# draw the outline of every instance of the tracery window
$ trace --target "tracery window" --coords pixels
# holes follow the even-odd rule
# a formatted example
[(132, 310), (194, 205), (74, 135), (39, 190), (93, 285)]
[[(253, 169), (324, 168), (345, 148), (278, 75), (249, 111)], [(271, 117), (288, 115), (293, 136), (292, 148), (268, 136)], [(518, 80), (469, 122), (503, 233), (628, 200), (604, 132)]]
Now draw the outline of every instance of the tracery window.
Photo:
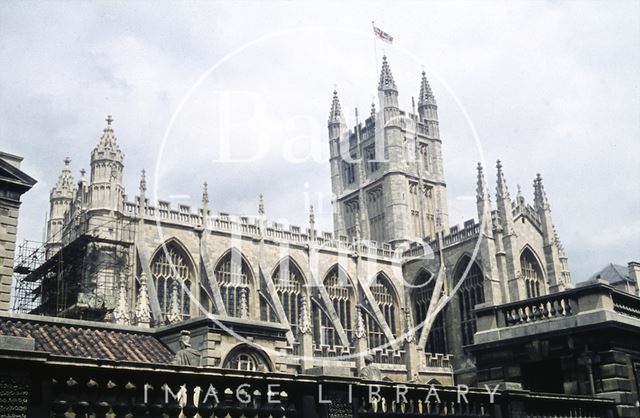
[(376, 171), (379, 169), (379, 163), (376, 159), (376, 153), (375, 144), (368, 147), (364, 149), (367, 165), (366, 165), (368, 172), (372, 173)]
[(385, 232), (386, 227), (384, 219), (384, 204), (382, 187), (376, 187), (375, 189), (367, 193), (368, 200), (367, 203), (367, 208), (370, 226), (370, 235), (371, 239), (380, 243), (385, 242), (386, 235)]
[[(384, 274), (379, 273), (374, 282), (370, 285), (370, 289), (377, 304), (386, 322), (390, 328), (393, 335), (395, 336), (397, 331), (395, 300), (388, 280)], [(369, 347), (372, 349), (379, 347), (388, 342), (380, 325), (377, 320), (372, 314), (367, 314), (366, 323), (369, 342)]]
[[(427, 314), (433, 293), (435, 284), (435, 277), (431, 281), (432, 275), (423, 270), (414, 283), (416, 287), (413, 291), (413, 296), (415, 319), (414, 325), (417, 326), (426, 319)], [(445, 311), (441, 310), (433, 323), (427, 339), (427, 352), (434, 353), (448, 353), (445, 329), (444, 325), (445, 321)]]
[(253, 279), (249, 267), (244, 258), (238, 251), (231, 250), (219, 262), (214, 271), (215, 278), (219, 286), (224, 306), (229, 316), (238, 317), (245, 315), (250, 318), (251, 306), (251, 286)]
[[(272, 279), (276, 289), (277, 295), (281, 302), (285, 314), (295, 337), (297, 334), (302, 303), (304, 295), (304, 283), (301, 272), (295, 264), (287, 258), (281, 262), (272, 275)], [(263, 311), (263, 320), (268, 320), (274, 322), (277, 320), (277, 315), (269, 305), (265, 304)]]
[(352, 239), (356, 237), (356, 225), (359, 221), (359, 204), (358, 199), (353, 199), (349, 201), (344, 203), (344, 211), (345, 229), (348, 237)]
[(173, 243), (169, 242), (157, 252), (151, 263), (151, 270), (157, 294), (158, 301), (163, 315), (165, 318), (169, 310), (172, 296), (174, 289), (178, 292), (178, 300), (182, 309), (183, 319), (190, 318), (190, 304), (189, 295), (187, 291), (191, 289), (191, 271), (186, 257), (180, 249)]
[[(458, 296), (463, 345), (473, 344), (474, 335), (477, 329), (476, 320), (476, 316), (474, 310), (476, 305), (485, 302), (483, 278), (483, 274), (478, 264), (474, 261), (465, 279), (458, 292)], [(454, 283), (457, 283), (462, 277), (470, 261), (470, 257), (465, 257), (459, 264), (455, 277)]]
[[(352, 312), (353, 288), (349, 279), (344, 271), (337, 266), (334, 266), (327, 275), (324, 281), (324, 286), (350, 343), (352, 343), (353, 325)], [(313, 310), (314, 336), (316, 344), (333, 346), (341, 344), (339, 336), (330, 318), (314, 303)]]
[(522, 254), (520, 258), (521, 268), (522, 274), (525, 284), (527, 294), (527, 298), (537, 297), (541, 295), (541, 283), (543, 279), (542, 270), (536, 258), (528, 247)]
[(343, 176), (345, 184), (345, 186), (349, 186), (355, 182), (355, 171), (356, 165), (355, 163), (343, 162)]

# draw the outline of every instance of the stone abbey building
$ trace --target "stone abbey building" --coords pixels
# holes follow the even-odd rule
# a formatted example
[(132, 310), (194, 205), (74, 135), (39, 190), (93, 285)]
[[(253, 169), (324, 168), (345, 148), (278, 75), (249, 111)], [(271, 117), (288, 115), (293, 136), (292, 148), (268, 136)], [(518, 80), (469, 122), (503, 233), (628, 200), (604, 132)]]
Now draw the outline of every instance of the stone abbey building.
[[(483, 167), (478, 163), (476, 180), (477, 218), (458, 226), (449, 226), (446, 183), (436, 99), (423, 71), (416, 105), (410, 111), (400, 110), (398, 89), (385, 56), (378, 86), (379, 108), (372, 106), (370, 116), (348, 128), (337, 93), (333, 93), (328, 122), (334, 218), (334, 232), (317, 231), (312, 207), (307, 226), (285, 226), (268, 221), (261, 196), (255, 216), (239, 216), (213, 211), (205, 182), (200, 206), (196, 208), (148, 199), (146, 174), (140, 166), (127, 168), (143, 171), (134, 197), (124, 189), (125, 157), (110, 117), (90, 157), (90, 170), (75, 181), (68, 158), (50, 195), (50, 213), (42, 264), (17, 268), (12, 315), (0, 317), (0, 335), (16, 350), (43, 350), (67, 358), (98, 358), (107, 363), (80, 362), (86, 366), (69, 380), (67, 370), (49, 362), (55, 380), (42, 394), (70, 391), (82, 378), (82, 389), (117, 382), (117, 376), (90, 377), (92, 367), (121, 361), (125, 376), (148, 376), (144, 364), (178, 364), (153, 368), (155, 380), (179, 366), (200, 368), (204, 374), (232, 369), (254, 379), (261, 373), (289, 385), (289, 395), (315, 379), (335, 378), (344, 383), (360, 378), (425, 385), (477, 384), (518, 382), (518, 389), (527, 388), (515, 360), (505, 363), (493, 354), (493, 344), (501, 338), (499, 327), (577, 313), (574, 299), (554, 296), (573, 292), (567, 259), (553, 223), (550, 206), (540, 174), (533, 179), (533, 198), (529, 204), (520, 192), (511, 196), (500, 161), (496, 166), (495, 195), (486, 181)], [(603, 400), (551, 397), (537, 416), (550, 416), (555, 411), (579, 411), (571, 416), (608, 416), (611, 405)], [(527, 394), (501, 394), (505, 406), (513, 401), (528, 413), (544, 406)], [(451, 300), (438, 312), (430, 327), (421, 327), (424, 319), (434, 314), (431, 302), (435, 292)], [(638, 393), (631, 374), (621, 390), (610, 389), (630, 404)], [(468, 416), (494, 416), (483, 400), (465, 410)], [(57, 405), (58, 416), (63, 416), (72, 403), (82, 410), (81, 402), (72, 397)], [(626, 303), (623, 314), (634, 316), (637, 296), (620, 296)], [(597, 395), (581, 389), (582, 378), (575, 377), (575, 384), (564, 393), (576, 395)], [(140, 384), (132, 377), (123, 378), (118, 397)], [(640, 329), (637, 315), (627, 326), (637, 341)], [(449, 415), (457, 410), (452, 405), (431, 413)], [(2, 291), (7, 294), (11, 277), (2, 276)], [(196, 382), (198, 374), (184, 371), (185, 381)], [(375, 416), (378, 404), (359, 410)], [(506, 309), (493, 321), (497, 306), (517, 307)], [(510, 365), (510, 370), (495, 374), (501, 363)], [(500, 416), (522, 416), (511, 410)], [(287, 376), (301, 376), (298, 385)], [(318, 416), (339, 416), (325, 411)]]
[[(194, 210), (186, 206), (148, 200), (144, 171), (136, 196), (129, 200), (123, 185), (125, 159), (110, 119), (90, 157), (90, 172), (75, 182), (67, 159), (51, 196), (46, 249), (49, 271), (42, 274), (42, 293), (37, 312), (58, 316), (155, 327), (169, 323), (193, 321), (209, 312), (221, 319), (255, 328), (257, 344), (287, 353), (317, 355), (322, 361), (291, 362), (288, 357), (270, 357), (264, 366), (294, 371), (327, 366), (326, 358), (370, 350), (392, 379), (425, 372), (426, 361), (444, 364), (452, 353), (455, 374), (473, 370), (473, 362), (466, 357), (464, 347), (472, 344), (476, 326), (473, 311), (475, 305), (507, 303), (563, 290), (571, 285), (566, 258), (553, 225), (550, 208), (540, 177), (535, 178), (533, 205), (519, 195), (512, 199), (499, 162), (494, 205), (480, 165), (477, 177), (478, 222), (470, 220), (460, 227), (448, 225), (447, 194), (436, 100), (424, 72), (420, 83), (416, 113), (399, 109), (399, 94), (389, 64), (384, 58), (378, 88), (380, 110), (372, 107), (370, 116), (356, 126), (347, 128), (338, 97), (334, 91), (328, 122), (332, 190), (335, 196), (333, 234), (316, 231), (312, 214), (306, 227), (284, 227), (267, 222), (262, 202), (253, 218), (212, 212), (205, 184), (201, 206)], [(447, 293), (466, 272), (463, 285), (432, 327), (430, 336), (406, 343), (401, 337), (404, 331), (424, 321), (434, 285), (423, 285), (438, 274), (440, 253), (444, 262)], [(191, 336), (202, 350), (207, 365), (218, 366), (237, 361), (228, 357), (238, 342)], [(331, 363), (336, 372), (354, 374), (355, 359)], [(430, 250), (437, 255), (429, 262), (418, 256)], [(274, 327), (286, 338), (273, 340)], [(60, 261), (68, 271), (57, 274)]]

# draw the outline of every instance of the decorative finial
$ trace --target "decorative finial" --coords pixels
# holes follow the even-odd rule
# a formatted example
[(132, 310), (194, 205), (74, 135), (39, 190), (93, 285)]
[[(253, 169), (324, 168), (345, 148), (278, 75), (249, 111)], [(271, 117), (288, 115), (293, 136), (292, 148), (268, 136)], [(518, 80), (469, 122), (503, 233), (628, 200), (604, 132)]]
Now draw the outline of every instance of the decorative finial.
[(107, 115), (106, 119), (105, 119), (107, 123), (108, 126), (112, 126), (111, 125), (113, 121), (113, 119), (111, 115)]
[(315, 224), (315, 218), (314, 209), (313, 205), (310, 205), (309, 212), (309, 221), (311, 225)]
[(371, 106), (371, 116), (374, 117), (375, 117), (376, 111), (375, 102), (372, 101)]
[(149, 327), (151, 320), (151, 316), (150, 303), (147, 290), (147, 281), (146, 274), (142, 272), (139, 279), (140, 283), (137, 298), (135, 310), (135, 316), (137, 326)]
[(203, 184), (202, 203), (203, 207), (205, 207), (208, 205), (209, 201), (208, 186), (208, 184), (205, 180)]
[(146, 176), (146, 171), (147, 170), (143, 169), (141, 170), (141, 174), (139, 186), (140, 193), (141, 195), (145, 193), (147, 189)]
[(64, 161), (65, 166), (69, 166), (69, 165), (71, 161), (70, 157), (67, 156), (63, 161)]
[(249, 313), (247, 297), (247, 292), (245, 287), (240, 288), (239, 307), (239, 317), (245, 319), (249, 318)]
[(310, 334), (312, 330), (311, 318), (310, 315), (306, 299), (302, 299), (300, 314), (298, 332), (303, 335), (306, 334)]
[(383, 58), (382, 66), (379, 83), (378, 90), (385, 90), (389, 89), (393, 90), (397, 90), (397, 88), (394, 79), (387, 61), (386, 54)]
[(415, 341), (415, 330), (413, 325), (413, 321), (410, 309), (406, 307), (404, 311), (405, 315), (405, 328), (404, 337), (406, 342), (411, 342)]
[(356, 316), (357, 314), (356, 322), (356, 326), (354, 332), (356, 338), (359, 339), (366, 338), (366, 328), (364, 319), (362, 313), (361, 308), (358, 306), (356, 309)]
[(429, 104), (435, 105), (436, 103), (434, 95), (429, 83), (428, 79), (427, 79), (425, 71), (423, 69), (422, 73), (420, 89), (418, 103), (418, 107)]
[(171, 292), (169, 310), (167, 314), (167, 321), (170, 323), (174, 323), (178, 322), (182, 320), (181, 308), (178, 294), (179, 290), (177, 280), (173, 280), (171, 288)]
[(259, 196), (258, 213), (259, 215), (263, 215), (265, 214), (265, 210), (264, 203), (263, 195), (262, 192)]

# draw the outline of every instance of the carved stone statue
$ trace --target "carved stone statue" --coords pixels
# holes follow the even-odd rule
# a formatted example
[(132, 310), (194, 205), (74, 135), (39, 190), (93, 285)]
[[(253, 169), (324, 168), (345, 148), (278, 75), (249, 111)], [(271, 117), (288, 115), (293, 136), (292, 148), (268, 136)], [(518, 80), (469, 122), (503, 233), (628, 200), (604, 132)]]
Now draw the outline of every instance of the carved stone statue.
[(174, 364), (180, 365), (193, 366), (201, 366), (201, 354), (196, 350), (191, 347), (190, 340), (190, 332), (186, 330), (181, 331), (180, 344), (180, 349), (176, 353), (174, 361)]
[(382, 376), (381, 371), (378, 367), (373, 364), (373, 358), (370, 354), (364, 355), (365, 366), (359, 372), (359, 377), (369, 380), (382, 380)]

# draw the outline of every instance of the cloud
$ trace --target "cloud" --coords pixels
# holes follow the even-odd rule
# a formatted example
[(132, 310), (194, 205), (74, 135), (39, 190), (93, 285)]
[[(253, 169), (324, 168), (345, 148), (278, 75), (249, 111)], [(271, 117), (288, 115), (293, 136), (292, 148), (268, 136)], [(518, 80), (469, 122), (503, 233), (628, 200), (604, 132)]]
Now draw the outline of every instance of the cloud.
[[(146, 167), (152, 181), (159, 180), (159, 195), (189, 194), (188, 204), (199, 205), (202, 181), (208, 180), (213, 209), (235, 213), (255, 213), (258, 193), (265, 193), (268, 217), (289, 219), (292, 224), (306, 224), (308, 196), (320, 193), (325, 209), (317, 217), (324, 230), (332, 230), (328, 201), (330, 183), (325, 130), (332, 89), (337, 84), (343, 109), (352, 120), (355, 106), (366, 116), (377, 85), (377, 68), (383, 52), (387, 54), (400, 92), (401, 107), (408, 109), (419, 88), (419, 74), (424, 64), (438, 100), (452, 224), (476, 216), (474, 202), (458, 198), (475, 193), (475, 163), (481, 158), (463, 114), (446, 87), (451, 87), (469, 114), (479, 134), (492, 185), (494, 160), (502, 159), (512, 194), (519, 183), (529, 197), (535, 173), (542, 172), (558, 230), (567, 250), (575, 280), (584, 279), (609, 261), (624, 263), (640, 255), (640, 232), (636, 221), (640, 206), (640, 166), (637, 162), (640, 132), (640, 80), (636, 72), (640, 62), (640, 6), (638, 2), (592, 3), (523, 2), (519, 3), (399, 2), (301, 3), (296, 2), (157, 3), (40, 3), (4, 2), (0, 16), (0, 60), (6, 64), (0, 76), (0, 148), (24, 156), (24, 169), (40, 181), (24, 198), (19, 229), (20, 238), (40, 239), (49, 190), (56, 181), (64, 156), (71, 156), (75, 177), (81, 167), (88, 168), (90, 152), (98, 140), (106, 113), (114, 114), (116, 134), (125, 153), (126, 186), (129, 196), (136, 194), (139, 171)], [(266, 156), (249, 163), (214, 163), (220, 144), (220, 91), (250, 92), (263, 100), (264, 114), (252, 124), (233, 127), (233, 150), (246, 155), (266, 147)], [(168, 125), (186, 92), (199, 76), (227, 54), (265, 36), (224, 63), (197, 90), (179, 114), (158, 165), (160, 145)], [(393, 47), (374, 46), (370, 33), (371, 19), (395, 37), (395, 43), (420, 58), (417, 62)], [(255, 117), (255, 103), (238, 95), (231, 104), (236, 123)], [(296, 164), (286, 161), (285, 152), (314, 156)]]

